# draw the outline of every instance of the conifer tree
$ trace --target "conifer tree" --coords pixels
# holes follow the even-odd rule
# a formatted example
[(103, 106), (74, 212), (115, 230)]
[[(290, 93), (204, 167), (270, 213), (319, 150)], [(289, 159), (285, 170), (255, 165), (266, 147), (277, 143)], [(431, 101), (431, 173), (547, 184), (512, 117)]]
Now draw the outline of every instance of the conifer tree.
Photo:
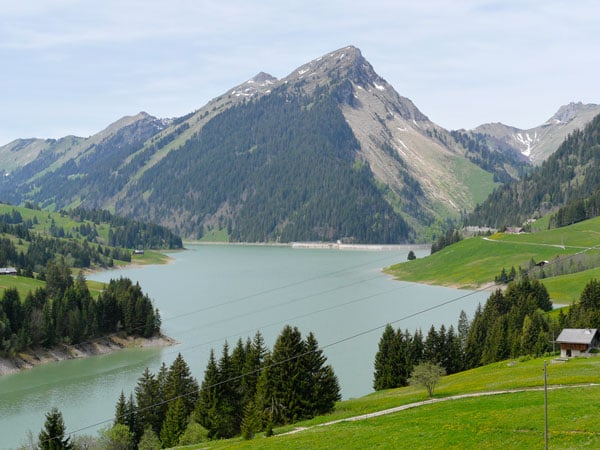
[(305, 346), (298, 328), (286, 325), (278, 337), (273, 347), (271, 375), (272, 379), (273, 390), (272, 394), (276, 403), (283, 405), (283, 409), (281, 417), (284, 423), (290, 423), (300, 419), (304, 416), (302, 393), (303, 380), (305, 377), (303, 366), (302, 356), (305, 352)]
[(115, 409), (115, 415), (114, 424), (125, 424), (127, 412), (127, 401), (125, 395), (122, 390)]
[(160, 432), (162, 425), (163, 419), (161, 415), (161, 406), (156, 404), (158, 400), (162, 400), (160, 393), (158, 381), (148, 368), (146, 368), (134, 389), (138, 412), (137, 416), (138, 426), (141, 430), (145, 430), (149, 426), (157, 436)]
[(180, 353), (169, 368), (166, 381), (164, 394), (167, 401), (181, 397), (186, 411), (186, 415), (189, 415), (194, 409), (198, 396), (198, 384), (191, 374), (189, 367)]
[(212, 431), (214, 428), (212, 422), (211, 410), (214, 408), (217, 400), (217, 385), (219, 381), (219, 375), (214, 350), (211, 349), (208, 362), (205, 371), (204, 378), (202, 382), (197, 403), (195, 407), (194, 415), (197, 421), (205, 428), (209, 431), (209, 435), (212, 436)]
[(180, 397), (173, 401), (169, 402), (166, 416), (161, 429), (160, 438), (164, 447), (169, 448), (177, 445), (180, 437), (186, 429), (188, 415), (184, 399)]
[(46, 415), (44, 426), (38, 436), (40, 450), (68, 450), (72, 449), (72, 445), (70, 441), (70, 437), (65, 437), (66, 430), (61, 412), (55, 407)]
[(241, 382), (242, 392), (242, 404), (245, 405), (254, 400), (256, 392), (257, 384), (260, 371), (263, 365), (265, 355), (267, 351), (261, 333), (257, 331), (252, 341), (247, 341), (246, 358), (244, 362), (244, 366), (242, 371), (243, 375)]
[(396, 387), (396, 381), (393, 375), (394, 370), (392, 361), (393, 357), (395, 333), (393, 327), (389, 324), (387, 324), (381, 337), (379, 343), (378, 351), (375, 357), (375, 367), (373, 388), (376, 390), (386, 389)]
[(326, 365), (326, 358), (318, 345), (317, 341), (311, 331), (306, 338), (305, 353), (303, 360), (305, 375), (304, 397), (305, 405), (304, 415), (312, 416), (327, 413), (333, 410), (336, 401), (341, 399), (339, 383), (331, 365)]

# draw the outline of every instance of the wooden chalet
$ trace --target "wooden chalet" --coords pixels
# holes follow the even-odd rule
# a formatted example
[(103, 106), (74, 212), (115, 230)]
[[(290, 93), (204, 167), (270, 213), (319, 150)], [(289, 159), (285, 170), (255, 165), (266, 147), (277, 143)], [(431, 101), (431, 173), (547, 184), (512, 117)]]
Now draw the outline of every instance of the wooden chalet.
[(560, 344), (561, 352), (561, 357), (565, 358), (577, 356), (584, 356), (589, 355), (591, 349), (598, 348), (600, 341), (600, 337), (597, 329), (569, 329), (567, 328), (562, 330), (555, 342)]

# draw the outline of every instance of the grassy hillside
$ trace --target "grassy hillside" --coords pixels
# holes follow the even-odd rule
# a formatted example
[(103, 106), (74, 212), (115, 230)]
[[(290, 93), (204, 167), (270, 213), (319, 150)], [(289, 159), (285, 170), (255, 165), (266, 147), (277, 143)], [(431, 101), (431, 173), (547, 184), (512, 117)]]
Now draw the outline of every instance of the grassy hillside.
[[(231, 448), (251, 449), (408, 448), (496, 448), (500, 446), (511, 448), (542, 448), (544, 444), (544, 403), (542, 390), (459, 399), (427, 405), (361, 421), (343, 421), (334, 425), (314, 427), (319, 424), (426, 400), (426, 394), (423, 388), (408, 387), (379, 392), (357, 399), (340, 402), (333, 414), (275, 430), (276, 436), (268, 439), (258, 436), (249, 442), (236, 439), (204, 443), (186, 448), (226, 449)], [(549, 437), (550, 448), (598, 448), (600, 444), (600, 424), (595, 413), (600, 405), (600, 386), (580, 386), (576, 385), (600, 382), (600, 358), (573, 359), (565, 363), (548, 363), (548, 385), (573, 385), (566, 389), (548, 390)], [(543, 387), (543, 359), (535, 359), (497, 363), (442, 378), (434, 396), (438, 399), (455, 395), (509, 389)], [(296, 427), (309, 428), (296, 434), (277, 436)]]
[[(515, 235), (499, 233), (488, 238), (478, 237), (463, 240), (425, 258), (397, 264), (390, 267), (386, 271), (396, 278), (409, 281), (473, 289), (492, 282), (502, 269), (510, 270), (510, 266), (528, 268), (531, 260), (538, 262), (544, 260), (549, 261), (548, 272), (552, 264), (558, 264), (557, 257), (573, 256), (566, 260), (567, 264), (575, 263), (581, 255), (600, 256), (600, 250), (597, 246), (600, 233), (600, 217), (566, 227), (543, 231), (536, 233)], [(578, 298), (581, 291), (590, 278), (598, 277), (600, 272), (597, 268), (559, 277), (541, 279), (553, 299), (559, 303), (569, 303)]]
[[(106, 222), (95, 223), (90, 220), (75, 220), (68, 216), (53, 212), (9, 205), (0, 203), (0, 216), (11, 215), (16, 211), (22, 217), (22, 224), (29, 224), (28, 232), (33, 236), (49, 238), (59, 230), (69, 234), (70, 238), (59, 238), (63, 242), (71, 241), (86, 245), (95, 252), (100, 244), (105, 248), (104, 252), (113, 247), (108, 246), (111, 225)], [(23, 276), (0, 276), (0, 294), (7, 288), (17, 288), (22, 299), (27, 293), (45, 285), (40, 279)], [(163, 264), (167, 262), (169, 257), (160, 251), (146, 250), (143, 255), (130, 255), (130, 249), (121, 253), (127, 253), (129, 260), (112, 259), (112, 264), (117, 267), (129, 264), (143, 265), (150, 264)], [(8, 239), (14, 244), (17, 251), (27, 254), (30, 242), (9, 232), (0, 232), (0, 238)], [(94, 229), (99, 233), (96, 242), (91, 242), (79, 231), (82, 224)], [(72, 267), (74, 277), (81, 269), (88, 270), (96, 270), (102, 267), (97, 261), (89, 266)], [(95, 296), (102, 287), (93, 283), (88, 283), (91, 292)], [(73, 262), (73, 255), (58, 253), (53, 256), (63, 255), (69, 264)], [(40, 263), (39, 268), (43, 267), (46, 263)], [(118, 228), (112, 227), (113, 234)]]

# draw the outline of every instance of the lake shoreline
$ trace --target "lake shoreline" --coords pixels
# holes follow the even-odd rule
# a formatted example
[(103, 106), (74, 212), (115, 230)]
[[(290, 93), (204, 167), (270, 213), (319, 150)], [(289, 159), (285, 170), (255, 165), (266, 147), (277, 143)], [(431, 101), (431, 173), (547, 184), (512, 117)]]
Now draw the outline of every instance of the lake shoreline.
[(49, 349), (40, 347), (35, 349), (30, 349), (19, 353), (13, 357), (0, 358), (0, 376), (4, 375), (15, 374), (28, 369), (51, 362), (56, 362), (74, 359), (86, 358), (94, 356), (109, 354), (127, 348), (139, 348), (166, 347), (176, 345), (177, 341), (165, 335), (159, 335), (151, 338), (131, 337), (126, 337), (114, 335), (75, 345), (59, 345)]

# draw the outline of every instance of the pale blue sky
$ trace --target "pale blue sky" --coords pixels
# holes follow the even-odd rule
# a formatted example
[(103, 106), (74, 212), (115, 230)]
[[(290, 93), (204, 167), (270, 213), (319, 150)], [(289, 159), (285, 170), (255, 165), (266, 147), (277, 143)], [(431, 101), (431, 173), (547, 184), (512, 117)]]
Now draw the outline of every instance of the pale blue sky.
[(358, 47), (377, 72), (435, 122), (449, 129), (474, 127), (482, 123), (499, 121), (525, 129), (543, 123), (562, 105), (572, 101), (599, 103), (598, 75), (600, 67), (600, 1), (578, 1), (375, 0), (362, 2), (317, 0), (174, 0), (164, 1), (142, 0), (35, 0), (20, 2), (0, 0), (0, 146), (18, 137), (59, 137), (70, 134), (86, 136), (96, 133), (118, 118), (144, 111), (161, 118), (185, 115), (263, 70), (281, 79), (299, 66), (326, 53), (350, 44)]

